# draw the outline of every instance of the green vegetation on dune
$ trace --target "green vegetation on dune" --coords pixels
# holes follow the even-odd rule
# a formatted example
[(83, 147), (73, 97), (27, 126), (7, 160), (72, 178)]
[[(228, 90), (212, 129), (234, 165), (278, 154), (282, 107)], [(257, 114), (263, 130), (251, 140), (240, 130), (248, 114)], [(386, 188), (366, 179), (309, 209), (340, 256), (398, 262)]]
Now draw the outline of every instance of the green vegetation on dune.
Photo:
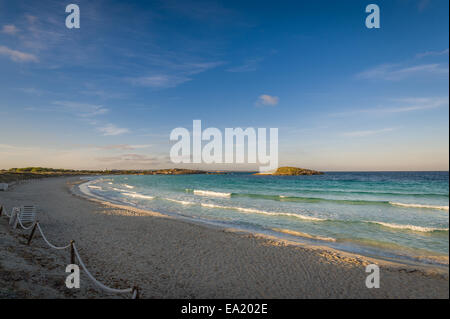
[(12, 168), (8, 170), (0, 170), (0, 183), (6, 183), (29, 179), (34, 179), (48, 177), (83, 175), (176, 175), (199, 174), (220, 174), (220, 172), (211, 172), (199, 170), (183, 169), (176, 168), (172, 169), (142, 170), (82, 170), (60, 169), (37, 167), (26, 167), (24, 168)]

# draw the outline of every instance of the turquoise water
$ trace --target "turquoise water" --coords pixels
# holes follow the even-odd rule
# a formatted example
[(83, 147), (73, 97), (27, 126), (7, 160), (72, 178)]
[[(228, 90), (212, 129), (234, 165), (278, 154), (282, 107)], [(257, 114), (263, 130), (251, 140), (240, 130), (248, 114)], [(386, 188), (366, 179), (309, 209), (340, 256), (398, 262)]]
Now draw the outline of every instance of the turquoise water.
[(331, 246), (339, 249), (370, 255), (410, 259), (431, 263), (448, 264), (449, 229), (449, 179), (448, 172), (331, 172), (318, 176), (255, 176), (250, 173), (232, 173), (224, 175), (192, 175), (170, 176), (161, 175), (101, 177), (81, 186), (83, 190), (107, 200), (223, 226), (243, 229), (310, 243)]

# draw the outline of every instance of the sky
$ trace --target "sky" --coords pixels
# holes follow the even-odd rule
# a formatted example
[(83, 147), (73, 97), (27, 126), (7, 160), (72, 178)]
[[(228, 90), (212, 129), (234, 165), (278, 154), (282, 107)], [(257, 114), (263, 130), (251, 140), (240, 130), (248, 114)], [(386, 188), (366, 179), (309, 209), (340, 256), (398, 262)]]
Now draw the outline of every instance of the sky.
[[(177, 167), (238, 170), (253, 169), (255, 165), (235, 164), (175, 164), (170, 161), (170, 132), (179, 126), (192, 130), (193, 120), (201, 120), (203, 128), (279, 128), (279, 164), (331, 171), (430, 170), (449, 170), (449, 4), (448, 0), (246, 1), (72, 1), (80, 7), (80, 29), (68, 29), (65, 25), (67, 1), (0, 1), (0, 168), (35, 166), (82, 169), (144, 169)], [(380, 29), (367, 29), (365, 7), (372, 2), (380, 7)]]

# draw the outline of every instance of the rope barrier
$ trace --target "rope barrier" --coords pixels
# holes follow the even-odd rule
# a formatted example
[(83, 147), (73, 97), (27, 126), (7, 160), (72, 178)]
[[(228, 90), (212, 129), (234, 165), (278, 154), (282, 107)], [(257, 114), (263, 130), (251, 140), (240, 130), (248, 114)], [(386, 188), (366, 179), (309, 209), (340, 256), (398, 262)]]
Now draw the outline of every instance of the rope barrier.
[[(113, 293), (132, 293), (132, 299), (136, 299), (139, 298), (139, 290), (137, 286), (132, 287), (134, 288), (121, 289), (117, 289), (109, 287), (105, 285), (100, 282), (91, 274), (82, 260), (73, 240), (68, 245), (59, 247), (54, 245), (48, 241), (38, 221), (35, 221), (30, 227), (25, 227), (20, 220), (19, 216), (17, 216), (17, 220), (21, 227), (25, 230), (31, 229), (33, 226), (33, 229), (29, 237), (28, 244), (29, 244), (34, 233), (36, 226), (39, 231), (42, 237), (48, 246), (54, 249), (61, 250), (71, 247), (71, 251), (76, 257), (79, 263), (91, 281), (104, 290)], [(7, 214), (5, 209), (4, 211), (8, 217), (10, 218), (14, 213), (14, 209), (10, 215)], [(72, 264), (73, 262), (73, 255), (71, 259)]]
[[(91, 273), (88, 270), (83, 262), (80, 257), (77, 249), (74, 243), (73, 245), (75, 254), (80, 264), (90, 279), (97, 285), (103, 289), (110, 292), (115, 293), (130, 293), (134, 290), (136, 294), (138, 292), (134, 289), (132, 288), (124, 289), (117, 289), (108, 287), (103, 284), (93, 277)], [(133, 295), (134, 297), (134, 292)]]
[(25, 227), (22, 223), (20, 218), (19, 217), (17, 218), (19, 225), (20, 223), (20, 225), (24, 230), (28, 230), (32, 228), (34, 225), (34, 221), (29, 227)]
[(5, 207), (4, 211), (5, 215), (9, 218), (11, 217), (12, 213), (10, 214), (9, 215), (7, 211)]
[(11, 217), (13, 212), (17, 210), (19, 208), (15, 207), (13, 208), (11, 214), (8, 214), (8, 212), (6, 208), (7, 207), (5, 207), (2, 205), (0, 205), (0, 217), (3, 213), (4, 214), (9, 218)]
[(52, 248), (59, 250), (70, 248), (71, 244), (65, 245), (67, 246), (58, 247), (52, 244), (48, 241), (41, 228), (39, 223), (37, 223), (37, 227), (42, 236), (44, 240), (47, 244), (48, 245)]

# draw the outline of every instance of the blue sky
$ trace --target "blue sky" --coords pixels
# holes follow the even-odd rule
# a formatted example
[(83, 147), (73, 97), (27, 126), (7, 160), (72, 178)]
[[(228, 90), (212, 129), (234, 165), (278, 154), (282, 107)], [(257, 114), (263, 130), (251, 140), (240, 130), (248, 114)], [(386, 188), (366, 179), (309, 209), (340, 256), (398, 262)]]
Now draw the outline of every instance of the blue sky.
[[(449, 4), (447, 0), (329, 1), (94, 1), (77, 1), (81, 12), (81, 29), (65, 28), (65, 6), (71, 2), (57, 1), (0, 1), (0, 167), (43, 166), (86, 169), (180, 167), (168, 161), (170, 131), (179, 126), (191, 129), (193, 119), (201, 119), (204, 127), (279, 127), (280, 164), (327, 170), (448, 170), (449, 144), (449, 73)], [(365, 6), (371, 3), (379, 4), (381, 12), (381, 29), (365, 28)], [(245, 169), (249, 166), (220, 165), (206, 166), (197, 164), (186, 167), (197, 168)]]

